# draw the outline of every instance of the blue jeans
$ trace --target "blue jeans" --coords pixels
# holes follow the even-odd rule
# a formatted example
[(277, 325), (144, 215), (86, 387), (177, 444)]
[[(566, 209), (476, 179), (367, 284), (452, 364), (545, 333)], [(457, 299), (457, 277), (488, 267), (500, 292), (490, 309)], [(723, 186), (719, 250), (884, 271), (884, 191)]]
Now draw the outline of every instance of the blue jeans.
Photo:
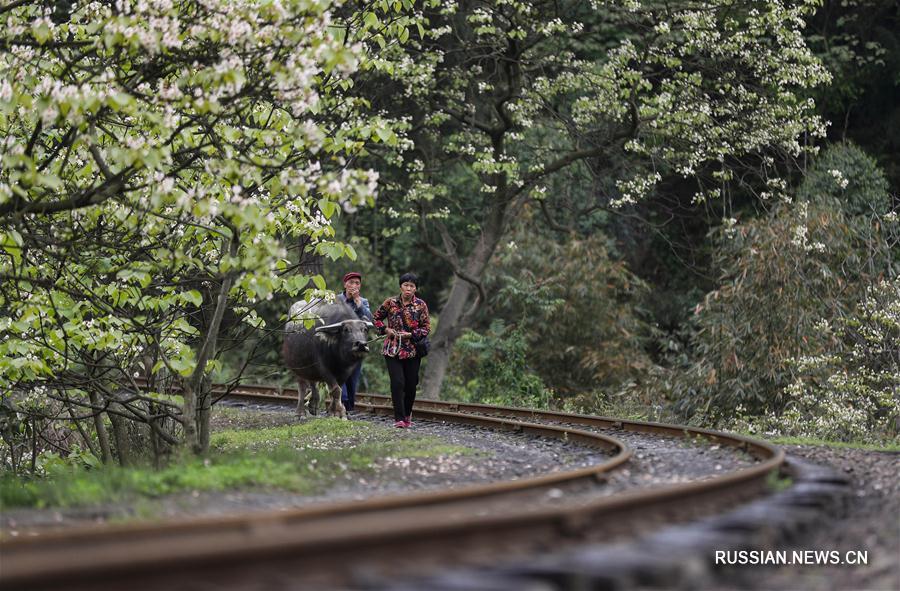
[(354, 371), (342, 386), (341, 400), (346, 410), (351, 412), (354, 408), (355, 402), (355, 397), (358, 389), (358, 385), (360, 380), (362, 363), (359, 363)]

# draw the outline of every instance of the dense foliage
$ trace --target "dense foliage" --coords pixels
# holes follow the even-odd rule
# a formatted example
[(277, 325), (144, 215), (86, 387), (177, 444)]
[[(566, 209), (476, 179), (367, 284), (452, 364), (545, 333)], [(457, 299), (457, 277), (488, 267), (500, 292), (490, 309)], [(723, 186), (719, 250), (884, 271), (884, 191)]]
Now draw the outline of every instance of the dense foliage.
[(805, 94), (830, 76), (808, 49), (802, 35), (804, 17), (812, 12), (815, 3), (764, 3), (705, 0), (701, 3), (545, 1), (488, 2), (448, 2), (426, 13), (431, 25), (423, 39), (414, 39), (402, 49), (406, 83), (402, 99), (391, 107), (411, 116), (416, 147), (395, 185), (386, 185), (387, 219), (369, 229), (391, 238), (412, 231), (421, 249), (440, 260), (452, 277), (426, 374), (425, 393), (438, 396), (454, 341), (472, 324), (479, 307), (489, 299), (484, 284), (494, 253), (528, 203), (542, 203), (547, 216), (556, 221), (561, 205), (554, 178), (574, 167), (585, 167), (606, 182), (575, 197), (581, 203), (571, 215), (601, 207), (633, 205), (649, 196), (665, 176), (691, 178), (695, 202), (721, 194), (732, 180), (753, 173), (761, 186), (781, 187), (779, 166), (803, 152), (802, 138), (821, 136), (825, 130)]
[[(15, 390), (35, 399), (58, 399), (74, 418), (92, 418), (104, 460), (111, 457), (103, 412), (116, 430), (119, 460), (127, 454), (123, 420), (146, 423), (160, 445), (177, 445), (182, 430), (185, 443), (199, 451), (208, 445), (208, 373), (214, 368), (224, 321), (261, 330), (266, 326), (253, 307), (278, 293), (296, 294), (313, 282), (319, 290), (326, 288), (323, 279), (293, 272), (288, 247), (299, 238), (317, 253), (333, 258), (354, 254), (350, 247), (335, 240), (330, 221), (338, 211), (372, 203), (378, 174), (354, 162), (370, 145), (399, 143), (391, 123), (347, 92), (360, 72), (378, 71), (377, 48), (407, 35), (415, 20), (408, 2), (379, 3), (362, 10), (321, 1), (174, 2), (159, 0), (134, 4), (14, 2), (1, 10), (5, 25), (0, 33), (0, 128), (3, 136), (0, 175), (0, 310), (0, 386), (6, 399)], [(165, 398), (165, 375), (184, 377), (181, 398)], [(143, 393), (133, 379), (138, 374), (150, 378), (150, 392)]]
[[(211, 379), (284, 381), (278, 359), (279, 329), (290, 299), (328, 294), (354, 260), (372, 305), (395, 293), (398, 273), (415, 269), (436, 320), (432, 354), (426, 359), (424, 394), (603, 411), (669, 408), (696, 422), (848, 439), (897, 436), (896, 333), (892, 327), (900, 254), (897, 193), (900, 116), (896, 100), (900, 7), (888, 0), (778, 2), (774, 0), (564, 0), (433, 1), (243, 0), (45, 2), (22, 0), (0, 7), (0, 425), (5, 466), (38, 472), (42, 451), (125, 463), (149, 453), (161, 461), (176, 447), (208, 449)], [(365, 363), (370, 385), (386, 385), (379, 358)], [(150, 377), (150, 389), (139, 388), (137, 375)]]
[(865, 441), (873, 436), (896, 436), (900, 431), (900, 313), (900, 281), (895, 279), (872, 285), (853, 315), (836, 319), (833, 324), (823, 318), (821, 327), (828, 344), (820, 354), (796, 359), (797, 377), (786, 389), (786, 408), (783, 413), (767, 417), (769, 427), (782, 433), (839, 440)]
[(800, 200), (783, 204), (764, 217), (726, 224), (718, 234), (716, 260), (723, 272), (719, 288), (707, 294), (695, 310), (692, 343), (693, 360), (675, 383), (674, 396), (685, 415), (700, 413), (708, 420), (725, 422), (735, 414), (780, 413), (797, 390), (787, 391), (797, 376), (797, 359), (823, 354), (834, 345), (822, 335), (822, 321), (845, 323), (871, 286), (888, 277), (897, 277), (900, 230), (896, 214), (887, 211), (890, 202), (880, 170), (855, 147), (838, 145), (826, 151), (809, 172), (799, 190)]

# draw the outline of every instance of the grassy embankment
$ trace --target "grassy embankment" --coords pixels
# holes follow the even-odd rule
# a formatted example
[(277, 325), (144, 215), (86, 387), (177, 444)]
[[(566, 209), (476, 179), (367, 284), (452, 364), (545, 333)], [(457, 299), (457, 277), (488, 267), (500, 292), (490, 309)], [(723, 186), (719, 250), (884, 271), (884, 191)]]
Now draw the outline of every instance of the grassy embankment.
[[(859, 442), (845, 442), (812, 438), (785, 436), (777, 436), (770, 439), (773, 443), (780, 445), (819, 446), (829, 447), (841, 449), (859, 449), (868, 451), (887, 452), (900, 452), (900, 443), (894, 442), (871, 443)], [(757, 437), (761, 437), (757, 434), (752, 436)]]
[(229, 490), (262, 491), (287, 491), (302, 494), (313, 494), (325, 490), (336, 479), (349, 474), (362, 476), (373, 471), (372, 462), (385, 457), (406, 458), (477, 453), (468, 448), (448, 445), (437, 438), (420, 435), (413, 431), (405, 432), (364, 422), (319, 419), (302, 423), (263, 428), (229, 428), (213, 434), (208, 458), (185, 456), (174, 458), (166, 468), (99, 466), (88, 469), (58, 460), (47, 465), (44, 477), (24, 479), (7, 475), (0, 477), (0, 508), (23, 507), (68, 507), (107, 503), (124, 503), (139, 502), (171, 494)]

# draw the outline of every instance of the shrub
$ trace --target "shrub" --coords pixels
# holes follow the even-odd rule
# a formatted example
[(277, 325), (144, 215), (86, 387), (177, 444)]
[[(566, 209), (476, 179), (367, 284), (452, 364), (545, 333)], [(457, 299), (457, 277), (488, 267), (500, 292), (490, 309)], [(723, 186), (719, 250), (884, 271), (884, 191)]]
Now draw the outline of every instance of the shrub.
[(874, 159), (852, 143), (841, 143), (830, 146), (821, 153), (807, 173), (797, 192), (797, 196), (801, 201), (820, 202), (828, 202), (851, 216), (870, 214), (882, 215), (887, 213), (891, 206), (891, 198), (888, 191), (888, 182)]
[(786, 390), (787, 405), (783, 413), (769, 415), (764, 423), (781, 434), (849, 441), (876, 439), (897, 439), (900, 409), (900, 279), (881, 282), (869, 289), (866, 297), (858, 306), (855, 314), (847, 318), (838, 318), (832, 327), (824, 320), (821, 327), (831, 346), (818, 355), (794, 359), (799, 373)]
[(840, 145), (825, 151), (797, 192), (802, 197), (795, 203), (780, 204), (764, 217), (721, 227), (716, 233), (715, 262), (721, 273), (720, 285), (697, 306), (692, 321), (691, 360), (672, 388), (679, 412), (700, 422), (716, 424), (731, 421), (739, 410), (751, 417), (780, 413), (797, 392), (785, 390), (798, 379), (800, 368), (793, 360), (821, 355), (834, 347), (833, 338), (821, 334), (820, 319), (845, 319), (865, 294), (866, 288), (883, 277), (897, 277), (898, 226), (895, 212), (885, 213), (890, 202), (883, 177), (872, 161), (855, 147)]
[(561, 240), (523, 231), (513, 234), (513, 241), (498, 250), (490, 288), (499, 294), (489, 311), (493, 318), (503, 318), (515, 323), (527, 345), (527, 359), (534, 372), (564, 400), (587, 391), (614, 392), (643, 379), (654, 366), (646, 350), (653, 331), (641, 306), (648, 293), (647, 286), (611, 253), (608, 238), (598, 232), (589, 237), (566, 236)]
[(529, 367), (526, 361), (528, 345), (523, 325), (509, 326), (501, 319), (493, 322), (487, 332), (466, 331), (456, 344), (455, 358), (458, 369), (450, 389), (462, 401), (536, 408), (548, 408), (552, 393)]

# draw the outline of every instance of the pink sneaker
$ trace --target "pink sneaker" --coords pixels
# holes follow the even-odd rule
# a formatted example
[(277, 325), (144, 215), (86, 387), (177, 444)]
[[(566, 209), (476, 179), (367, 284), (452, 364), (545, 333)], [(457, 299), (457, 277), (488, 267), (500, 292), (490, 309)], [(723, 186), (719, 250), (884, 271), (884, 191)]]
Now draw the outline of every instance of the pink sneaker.
[(412, 426), (411, 415), (405, 417), (405, 422), (407, 426), (408, 427)]
[(409, 425), (406, 421), (402, 420), (396, 420), (394, 424), (395, 429), (396, 428), (407, 428)]

